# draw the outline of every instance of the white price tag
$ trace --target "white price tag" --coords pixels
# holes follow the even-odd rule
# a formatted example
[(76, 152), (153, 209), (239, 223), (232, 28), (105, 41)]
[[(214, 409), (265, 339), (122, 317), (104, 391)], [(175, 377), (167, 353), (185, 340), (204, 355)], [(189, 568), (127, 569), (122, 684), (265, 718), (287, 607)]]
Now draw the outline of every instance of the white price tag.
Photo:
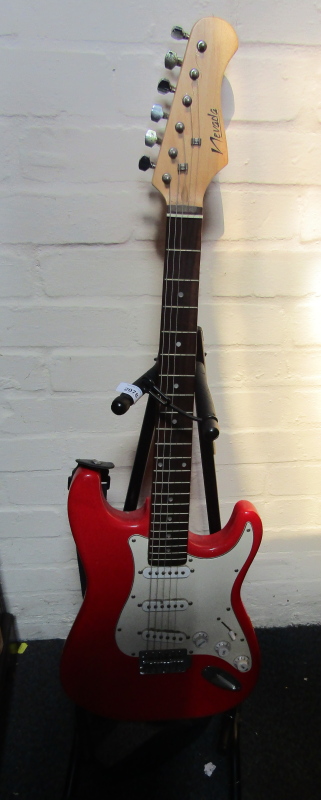
[(136, 403), (144, 393), (142, 391), (138, 386), (127, 383), (121, 382), (117, 387), (116, 391), (127, 394), (131, 397), (132, 397), (134, 403)]

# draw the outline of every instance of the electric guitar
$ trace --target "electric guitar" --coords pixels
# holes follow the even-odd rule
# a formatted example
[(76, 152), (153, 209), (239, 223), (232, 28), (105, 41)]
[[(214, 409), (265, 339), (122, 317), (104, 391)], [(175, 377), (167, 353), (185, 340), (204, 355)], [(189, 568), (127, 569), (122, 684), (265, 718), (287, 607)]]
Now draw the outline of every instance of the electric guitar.
[[(86, 576), (86, 591), (83, 604), (66, 642), (61, 661), (61, 680), (66, 691), (77, 704), (95, 713), (116, 719), (155, 720), (206, 716), (226, 710), (242, 701), (254, 687), (259, 671), (259, 651), (255, 633), (240, 597), (242, 582), (260, 544), (262, 529), (258, 513), (248, 501), (238, 501), (224, 529), (206, 536), (189, 533), (189, 517), (199, 273), (203, 198), (210, 180), (228, 161), (220, 98), (224, 69), (237, 48), (237, 37), (230, 24), (210, 16), (196, 23), (189, 38), (181, 29), (174, 29), (176, 35), (189, 39), (152, 182), (164, 197), (167, 209), (167, 222), (157, 388), (166, 405), (159, 405), (154, 437), (151, 495), (141, 508), (130, 512), (115, 510), (107, 501), (102, 486), (102, 475), (93, 462), (80, 462), (70, 485), (68, 508), (71, 528)], [(181, 65), (181, 59), (169, 52), (166, 66)], [(168, 81), (161, 81), (159, 91), (175, 91)], [(158, 135), (148, 131), (147, 142), (159, 141)], [(153, 109), (154, 119), (164, 114), (158, 105)], [(139, 166), (153, 166), (145, 156)]]

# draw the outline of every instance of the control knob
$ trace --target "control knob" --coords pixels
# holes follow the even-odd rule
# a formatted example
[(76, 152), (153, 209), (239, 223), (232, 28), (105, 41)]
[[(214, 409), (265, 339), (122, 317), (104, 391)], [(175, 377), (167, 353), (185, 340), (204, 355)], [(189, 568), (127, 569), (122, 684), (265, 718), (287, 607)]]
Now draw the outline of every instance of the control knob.
[(217, 654), (221, 657), (226, 657), (229, 653), (231, 646), (229, 642), (225, 641), (219, 641), (215, 646), (215, 650)]
[(234, 659), (234, 665), (238, 670), (242, 672), (246, 672), (249, 671), (250, 667), (250, 661), (249, 657), (244, 655), (240, 655)]
[(195, 633), (193, 637), (192, 638), (193, 642), (196, 647), (200, 647), (207, 643), (209, 638), (207, 633), (203, 631), (198, 631), (200, 632)]

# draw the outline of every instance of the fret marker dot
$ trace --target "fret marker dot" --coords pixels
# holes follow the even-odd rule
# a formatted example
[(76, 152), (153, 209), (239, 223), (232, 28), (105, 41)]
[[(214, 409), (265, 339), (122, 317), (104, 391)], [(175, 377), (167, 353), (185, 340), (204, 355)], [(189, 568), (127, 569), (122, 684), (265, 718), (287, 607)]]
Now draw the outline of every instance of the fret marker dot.
[(167, 520), (170, 521), (172, 521), (172, 517), (170, 516), (168, 516)]
[(179, 384), (178, 383), (174, 383), (174, 389), (175, 389), (179, 388)]
[(177, 341), (176, 344), (177, 347), (180, 347), (181, 346), (181, 342), (179, 341)]
[(172, 422), (173, 425), (176, 425), (177, 423), (177, 419), (173, 419)]
[(171, 502), (169, 503), (173, 502), (173, 497), (169, 497), (168, 500), (168, 502)]
[(182, 462), (182, 467), (185, 468), (186, 466), (186, 462)]
[(184, 298), (184, 294), (181, 290), (179, 293), (178, 291), (178, 297), (182, 298), (183, 296)]
[(163, 462), (161, 461), (159, 461), (158, 464), (159, 467), (163, 467)]

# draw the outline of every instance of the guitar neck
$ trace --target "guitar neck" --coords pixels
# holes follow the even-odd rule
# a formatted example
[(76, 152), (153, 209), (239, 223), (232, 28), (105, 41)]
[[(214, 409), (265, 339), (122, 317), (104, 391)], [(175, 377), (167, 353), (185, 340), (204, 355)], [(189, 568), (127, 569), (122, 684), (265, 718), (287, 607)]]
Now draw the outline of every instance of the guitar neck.
[[(168, 206), (166, 236), (159, 355), (159, 370), (158, 387), (174, 405), (189, 414), (193, 414), (194, 398), (199, 278), (201, 246), (202, 207)], [(151, 523), (149, 545), (149, 564), (154, 565), (173, 566), (185, 563), (187, 554), (193, 425), (192, 420), (170, 408), (161, 407), (155, 431), (151, 511)]]

